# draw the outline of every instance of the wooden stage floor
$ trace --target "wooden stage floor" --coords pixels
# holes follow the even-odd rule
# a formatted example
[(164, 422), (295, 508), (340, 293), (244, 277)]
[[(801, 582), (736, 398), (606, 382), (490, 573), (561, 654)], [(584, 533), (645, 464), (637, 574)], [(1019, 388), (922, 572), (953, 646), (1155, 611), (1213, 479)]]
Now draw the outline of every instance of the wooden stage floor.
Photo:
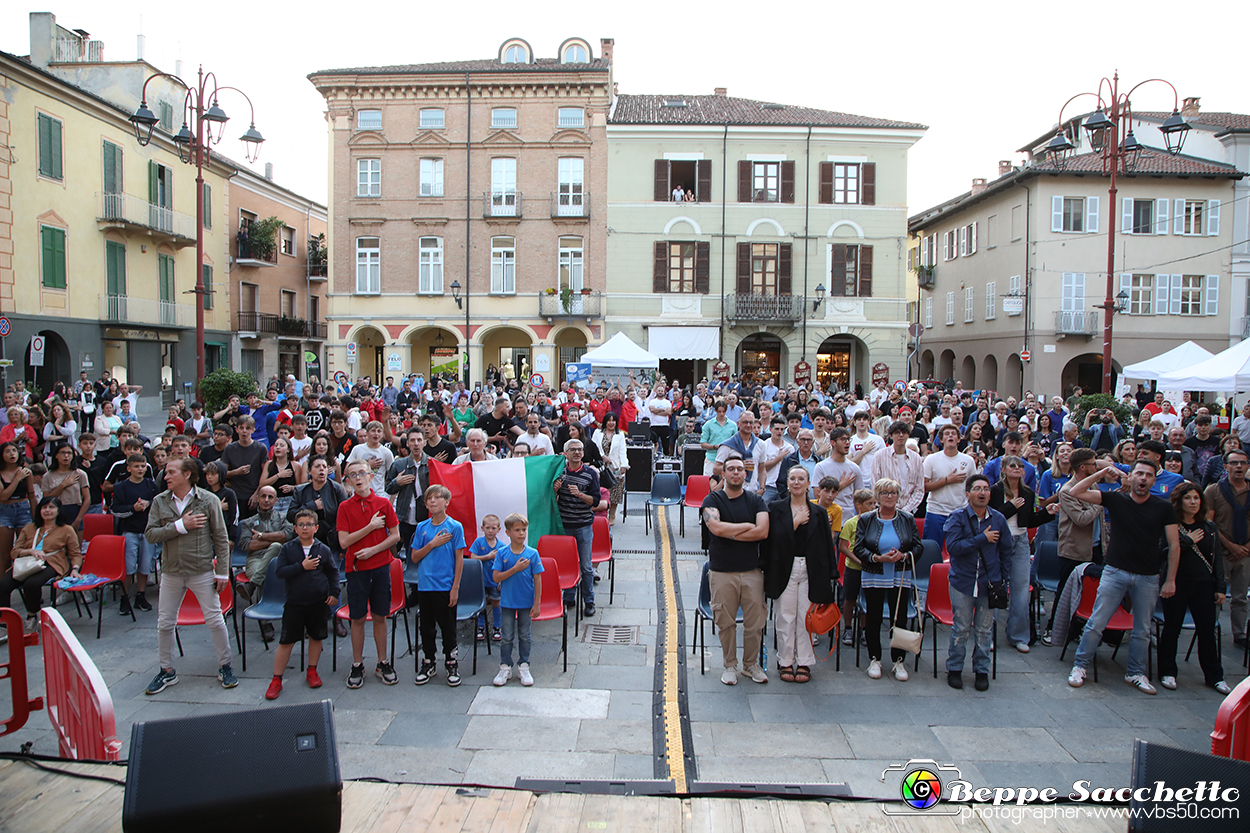
[[(1101, 819), (1081, 814), (1080, 818), (1049, 822), (939, 816), (887, 816), (879, 803), (863, 801), (782, 800), (758, 798), (667, 798), (636, 796), (541, 794), (517, 790), (355, 782), (344, 782), (342, 832), (347, 833), (394, 833), (398, 831), (443, 831), (465, 833), (596, 833), (600, 831), (630, 833), (766, 833), (770, 831), (875, 831), (882, 833), (1017, 831), (1049, 827), (1071, 833), (1118, 833), (1126, 828), (1123, 814)], [(24, 763), (0, 761), (0, 831), (15, 833), (100, 833), (120, 830), (124, 790), (121, 786), (42, 771)], [(55, 767), (124, 780), (125, 769), (117, 766), (52, 763)]]

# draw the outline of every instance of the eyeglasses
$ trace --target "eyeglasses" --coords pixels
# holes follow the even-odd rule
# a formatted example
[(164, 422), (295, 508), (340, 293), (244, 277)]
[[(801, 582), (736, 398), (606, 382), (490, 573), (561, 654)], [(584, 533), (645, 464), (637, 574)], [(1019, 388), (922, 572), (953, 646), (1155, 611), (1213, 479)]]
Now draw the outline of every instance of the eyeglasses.
[(879, 497), (892, 496), (897, 496), (900, 494), (898, 491), (894, 491), (882, 491), (878, 493)]
[(345, 476), (349, 479), (359, 479), (368, 478), (372, 475), (366, 472), (357, 471), (349, 474)]

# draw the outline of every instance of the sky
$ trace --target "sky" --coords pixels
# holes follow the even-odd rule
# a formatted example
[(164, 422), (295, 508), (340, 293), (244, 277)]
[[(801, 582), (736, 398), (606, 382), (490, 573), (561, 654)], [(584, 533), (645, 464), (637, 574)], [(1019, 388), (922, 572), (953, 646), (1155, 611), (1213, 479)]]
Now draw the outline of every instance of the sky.
[[(729, 95), (926, 124), (929, 130), (909, 153), (908, 209), (911, 215), (967, 191), (974, 177), (996, 178), (998, 160), (1022, 161), (1016, 149), (1056, 124), (1063, 102), (1119, 71), (1123, 90), (1160, 73), (1184, 96), (1200, 96), (1203, 110), (1250, 112), (1250, 95), (1239, 50), (1210, 38), (1211, 27), (1244, 19), (1244, 4), (1230, 0), (1215, 0), (1203, 8), (1202, 23), (1185, 32), (1185, 16), (1127, 12), (1115, 5), (1063, 6), (959, 0), (951, 3), (887, 2), (846, 8), (831, 2), (782, 2), (770, 7), (697, 4), (697, 8), (640, 0), (624, 4), (477, 1), (474, 5), (372, 2), (364, 13), (351, 4), (313, 0), (300, 5), (144, 4), (141, 12), (130, 6), (66, 0), (33, 6), (11, 1), (0, 7), (0, 50), (23, 56), (29, 53), (28, 14), (51, 10), (64, 28), (85, 30), (104, 43), (106, 60), (134, 60), (137, 33), (146, 35), (146, 58), (165, 72), (180, 58), (189, 77), (200, 62), (224, 84), (245, 90), (256, 106), (256, 126), (266, 139), (256, 169), (273, 162), (276, 182), (323, 203), (327, 197), (327, 143), (323, 100), (306, 78), (310, 72), (330, 68), (491, 58), (508, 37), (524, 37), (540, 57), (553, 57), (565, 37), (582, 36), (596, 48), (603, 37), (615, 39), (614, 77), (622, 94), (706, 94), (727, 86)], [(244, 155), (235, 137), (245, 129), (246, 104), (224, 93), (220, 104), (234, 117), (219, 150), (237, 161)], [(1132, 99), (1138, 110), (1168, 110), (1174, 93), (1165, 83), (1147, 83)], [(1070, 114), (1091, 109), (1085, 97), (1070, 105)]]

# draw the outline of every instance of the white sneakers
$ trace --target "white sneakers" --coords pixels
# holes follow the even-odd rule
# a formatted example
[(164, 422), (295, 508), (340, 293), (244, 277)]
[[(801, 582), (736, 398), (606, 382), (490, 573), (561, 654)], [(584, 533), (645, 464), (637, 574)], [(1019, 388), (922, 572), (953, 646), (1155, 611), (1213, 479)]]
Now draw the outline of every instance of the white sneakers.
[[(497, 687), (505, 686), (512, 676), (514, 670), (511, 666), (501, 664), (498, 672), (493, 681), (493, 685)], [(517, 675), (522, 685), (528, 687), (534, 685), (534, 681), (528, 663), (520, 663), (517, 667)]]
[(1212, 688), (1223, 695), (1228, 695), (1232, 690), (1226, 681), (1220, 680), (1212, 685)]
[(1157, 690), (1143, 673), (1138, 675), (1125, 676), (1125, 682), (1134, 686), (1144, 693), (1151, 695), (1157, 694)]
[(736, 685), (737, 681), (737, 672), (735, 668), (727, 668), (724, 669), (721, 677), (721, 681), (723, 684), (731, 686)]
[(1078, 688), (1084, 684), (1086, 677), (1086, 669), (1074, 665), (1068, 679), (1068, 683), (1071, 687)]
[(768, 682), (768, 678), (765, 671), (758, 665), (756, 665), (746, 672), (754, 683), (764, 684)]
[(1178, 686), (1175, 676), (1161, 676), (1161, 684), (1163, 688), (1170, 690), (1176, 690)]
[(867, 669), (867, 674), (869, 678), (874, 680), (881, 679), (882, 675), (882, 666), (880, 660), (873, 659), (871, 660)]
[(493, 681), (493, 685), (499, 687), (504, 686), (510, 680), (512, 673), (512, 667), (509, 665), (505, 665), (501, 664), (498, 672)]
[(1026, 654), (1030, 652), (1030, 645), (1026, 642), (1020, 642), (1015, 644), (1014, 648), (1015, 647), (1017, 651), (1023, 654)]
[(895, 679), (900, 682), (908, 680), (909, 675), (905, 667), (905, 662), (899, 661), (901, 662), (894, 662), (892, 671)]
[(518, 666), (518, 674), (522, 685), (528, 687), (535, 683), (530, 671), (530, 667), (528, 663), (520, 663)]

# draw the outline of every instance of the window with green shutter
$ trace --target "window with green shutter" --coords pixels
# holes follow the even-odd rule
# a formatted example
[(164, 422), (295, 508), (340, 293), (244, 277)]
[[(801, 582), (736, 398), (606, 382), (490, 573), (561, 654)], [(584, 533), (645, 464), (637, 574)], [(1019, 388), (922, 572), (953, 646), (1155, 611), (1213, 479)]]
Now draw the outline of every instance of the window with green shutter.
[(171, 303), (175, 300), (174, 275), (174, 260), (172, 256), (162, 254), (158, 256), (159, 282), (159, 297), (162, 302)]
[(211, 186), (207, 183), (202, 184), (202, 203), (203, 225), (205, 229), (212, 229), (212, 211)]
[(62, 122), (40, 112), (38, 121), (39, 175), (61, 181), (63, 177), (62, 166)]
[(205, 264), (203, 267), (203, 286), (204, 290), (203, 301), (203, 309), (208, 310), (213, 309), (213, 273), (211, 265)]
[(42, 282), (45, 288), (66, 289), (66, 256), (65, 243), (66, 235), (63, 229), (43, 225), (41, 229), (42, 247)]
[(123, 183), (123, 148), (106, 140), (103, 143), (103, 167), (102, 174), (103, 190), (105, 194), (120, 194), (124, 192)]
[(124, 296), (126, 292), (126, 265), (125, 258), (126, 252), (124, 244), (106, 240), (106, 267), (107, 293), (111, 296)]

